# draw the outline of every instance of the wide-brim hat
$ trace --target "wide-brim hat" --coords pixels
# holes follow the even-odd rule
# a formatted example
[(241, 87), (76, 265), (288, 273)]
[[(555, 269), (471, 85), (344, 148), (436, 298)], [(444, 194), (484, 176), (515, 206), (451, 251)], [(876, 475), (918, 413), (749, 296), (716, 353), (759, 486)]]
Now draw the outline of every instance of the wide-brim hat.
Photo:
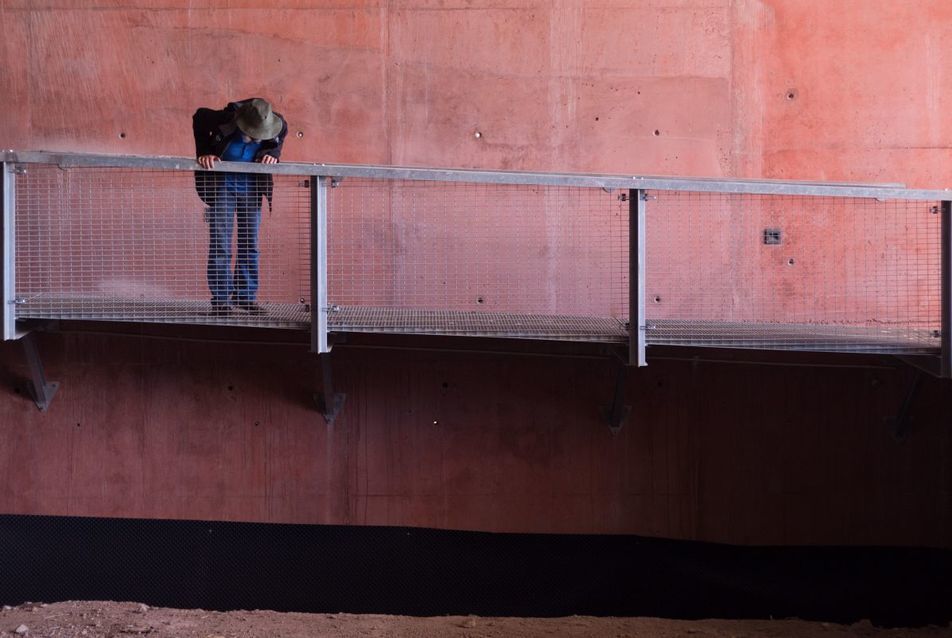
[(238, 128), (246, 135), (259, 140), (276, 138), (280, 133), (284, 123), (280, 116), (274, 113), (269, 102), (260, 98), (254, 98), (241, 105), (238, 110), (235, 122)]

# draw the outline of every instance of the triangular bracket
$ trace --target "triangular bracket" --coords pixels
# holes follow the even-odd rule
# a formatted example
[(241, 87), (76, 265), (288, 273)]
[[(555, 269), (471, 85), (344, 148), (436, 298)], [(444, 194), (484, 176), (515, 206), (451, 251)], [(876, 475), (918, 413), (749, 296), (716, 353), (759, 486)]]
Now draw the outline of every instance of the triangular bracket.
[(30, 386), (31, 395), (39, 410), (43, 412), (47, 411), (59, 387), (59, 382), (47, 382), (44, 370), (35, 341), (34, 333), (29, 333), (21, 338), (31, 375)]
[(321, 361), (322, 375), (321, 373), (323, 393), (314, 393), (313, 398), (319, 410), (324, 418), (326, 425), (331, 426), (343, 408), (346, 398), (346, 393), (334, 392), (332, 369), (330, 352), (318, 355)]

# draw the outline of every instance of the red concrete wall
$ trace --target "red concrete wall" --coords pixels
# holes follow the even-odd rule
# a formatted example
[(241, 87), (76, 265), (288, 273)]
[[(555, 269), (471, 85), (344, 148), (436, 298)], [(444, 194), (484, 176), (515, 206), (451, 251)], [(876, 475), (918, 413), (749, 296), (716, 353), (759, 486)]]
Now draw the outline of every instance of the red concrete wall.
[(901, 181), (915, 186), (946, 187), (950, 183), (952, 126), (944, 108), (952, 97), (949, 36), (952, 6), (943, 1), (845, 0), (832, 9), (825, 0), (628, 0), (591, 5), (577, 0), (472, 3), (464, 1), (368, 2), (285, 0), (281, 2), (102, 0), (97, 2), (5, 0), (0, 5), (0, 88), (3, 92), (2, 147), (186, 155), (193, 149), (187, 122), (195, 107), (260, 93), (272, 99), (292, 124), (287, 157), (295, 160), (599, 172)]
[[(911, 439), (896, 444), (883, 421), (899, 408), (905, 379), (889, 370), (688, 364), (657, 360), (630, 380), (628, 391), (637, 413), (622, 434), (611, 438), (596, 414), (612, 387), (603, 361), (341, 350), (340, 385), (350, 398), (339, 422), (327, 430), (307, 401), (315, 376), (313, 359), (289, 347), (160, 342), (114, 337), (46, 336), (39, 343), (62, 390), (49, 414), (40, 414), (24, 396), (0, 393), (0, 512), (418, 525), (488, 530), (621, 532), (744, 543), (951, 544), (952, 480), (947, 383), (928, 382)], [(591, 4), (578, 1), (262, 2), (95, 2), (0, 0), (0, 101), (0, 147), (177, 155), (192, 153), (188, 120), (195, 107), (258, 94), (273, 99), (292, 125), (286, 160), (597, 172), (893, 181), (939, 189), (952, 183), (952, 127), (942, 110), (952, 97), (952, 6), (943, 0), (901, 4), (888, 0), (811, 0), (648, 0)], [(16, 343), (1, 346), (0, 363), (8, 389), (26, 374)]]

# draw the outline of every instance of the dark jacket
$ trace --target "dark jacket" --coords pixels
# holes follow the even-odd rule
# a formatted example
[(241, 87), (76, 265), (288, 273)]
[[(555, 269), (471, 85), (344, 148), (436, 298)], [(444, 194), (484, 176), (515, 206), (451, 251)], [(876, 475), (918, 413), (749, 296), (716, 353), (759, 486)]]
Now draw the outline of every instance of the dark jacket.
[[(221, 157), (230, 142), (241, 134), (235, 122), (238, 109), (253, 98), (230, 103), (222, 110), (199, 108), (193, 116), (193, 128), (196, 150), (196, 157), (204, 155), (213, 155)], [(214, 207), (216, 194), (226, 175), (222, 172), (201, 170), (195, 172), (195, 186), (199, 196), (207, 206)], [(276, 112), (284, 124), (281, 131), (276, 138), (262, 141), (254, 159), (258, 160), (265, 155), (270, 155), (279, 159), (287, 131), (286, 119)], [(270, 208), (272, 203), (273, 185), (272, 174), (248, 174), (254, 181), (254, 187), (267, 198)]]

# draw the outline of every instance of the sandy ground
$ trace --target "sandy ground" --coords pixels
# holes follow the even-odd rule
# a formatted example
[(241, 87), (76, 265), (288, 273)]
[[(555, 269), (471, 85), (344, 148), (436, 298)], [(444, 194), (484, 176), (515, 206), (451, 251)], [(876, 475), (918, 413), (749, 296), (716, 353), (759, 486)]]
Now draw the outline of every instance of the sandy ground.
[(811, 637), (863, 636), (916, 637), (952, 636), (952, 627), (931, 627), (911, 629), (879, 629), (864, 621), (851, 625), (785, 620), (716, 620), (684, 621), (649, 618), (601, 618), (578, 616), (551, 619), (472, 617), (417, 617), (369, 615), (281, 613), (268, 611), (215, 612), (158, 608), (130, 602), (69, 602), (51, 604), (29, 603), (0, 610), (0, 636), (119, 638), (149, 637), (214, 638), (272, 637), (289, 638), (324, 636), (355, 637), (457, 637), (476, 638), (557, 636), (602, 638), (695, 636), (700, 637)]

